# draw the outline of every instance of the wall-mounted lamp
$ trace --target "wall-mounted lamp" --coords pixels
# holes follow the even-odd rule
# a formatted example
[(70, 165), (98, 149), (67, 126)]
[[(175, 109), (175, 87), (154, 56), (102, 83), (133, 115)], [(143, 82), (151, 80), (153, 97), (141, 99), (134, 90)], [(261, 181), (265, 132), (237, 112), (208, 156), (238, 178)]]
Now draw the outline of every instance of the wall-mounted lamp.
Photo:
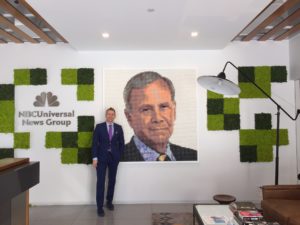
[(224, 67), (222, 72), (217, 76), (200, 76), (197, 80), (200, 85), (205, 88), (209, 90), (220, 94), (229, 95), (238, 95), (241, 91), (238, 85), (226, 79), (226, 76), (224, 72), (228, 64), (229, 64), (235, 68), (239, 73), (241, 75), (247, 79), (250, 82), (258, 89), (277, 106), (277, 114), (276, 142), (276, 146), (275, 169), (275, 185), (278, 185), (278, 181), (279, 171), (278, 172), (279, 164), (279, 138), (280, 116), (280, 111), (282, 111), (291, 119), (295, 121), (299, 115), (300, 113), (300, 109), (298, 109), (295, 117), (293, 117), (285, 110), (268, 94), (254, 82), (242, 71), (235, 65), (231, 62), (227, 60)]

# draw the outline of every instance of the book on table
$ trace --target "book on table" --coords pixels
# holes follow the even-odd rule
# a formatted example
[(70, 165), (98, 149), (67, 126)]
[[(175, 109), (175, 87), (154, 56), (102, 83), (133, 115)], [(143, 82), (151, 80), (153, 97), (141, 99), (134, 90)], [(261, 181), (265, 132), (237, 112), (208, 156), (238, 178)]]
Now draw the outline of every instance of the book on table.
[(240, 211), (236, 211), (238, 212), (236, 213), (239, 218), (243, 221), (259, 221), (263, 219), (263, 215), (259, 212), (256, 210), (238, 210)]
[(204, 223), (206, 224), (213, 225), (222, 225), (227, 224), (229, 219), (225, 216), (201, 216), (201, 219), (202, 217)]
[(240, 220), (241, 219), (235, 217), (236, 222), (240, 225), (281, 225), (277, 222), (268, 222), (263, 220), (257, 221), (244, 221), (244, 222)]
[(256, 210), (256, 206), (251, 202), (234, 202), (230, 204), (229, 205), (229, 209), (234, 213), (239, 210)]

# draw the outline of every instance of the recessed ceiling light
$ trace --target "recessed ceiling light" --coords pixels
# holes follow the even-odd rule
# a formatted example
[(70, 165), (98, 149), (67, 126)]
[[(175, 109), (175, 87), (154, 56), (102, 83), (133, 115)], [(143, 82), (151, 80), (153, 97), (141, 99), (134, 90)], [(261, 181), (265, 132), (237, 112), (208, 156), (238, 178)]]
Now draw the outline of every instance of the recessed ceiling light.
[(106, 39), (110, 37), (110, 34), (106, 32), (104, 33), (102, 33), (102, 37)]
[(290, 29), (294, 26), (289, 25), (287, 26), (285, 26), (284, 29)]
[(149, 8), (148, 7), (147, 12), (151, 13), (155, 11), (155, 9), (153, 8)]
[(24, 24), (20, 21), (16, 19), (14, 21), (14, 25), (17, 26), (23, 26)]
[(273, 26), (266, 26), (265, 29), (273, 29)]
[(34, 15), (30, 13), (23, 14), (27, 17), (36, 17)]
[(4, 14), (1, 15), (5, 17), (7, 18), (8, 17), (14, 17), (12, 15), (8, 13), (4, 13)]
[(52, 31), (48, 28), (42, 28), (43, 31), (47, 32)]
[(197, 37), (198, 36), (198, 32), (191, 32), (191, 37)]

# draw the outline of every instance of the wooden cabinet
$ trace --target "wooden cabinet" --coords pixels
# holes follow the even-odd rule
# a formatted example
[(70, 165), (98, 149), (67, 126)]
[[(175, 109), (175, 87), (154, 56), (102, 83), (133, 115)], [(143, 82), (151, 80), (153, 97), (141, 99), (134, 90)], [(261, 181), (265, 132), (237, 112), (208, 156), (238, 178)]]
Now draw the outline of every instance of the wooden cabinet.
[(29, 225), (29, 189), (35, 185), (39, 183), (39, 162), (29, 162), (29, 158), (21, 159), (10, 158), (6, 159), (1, 159), (0, 162), (0, 225)]

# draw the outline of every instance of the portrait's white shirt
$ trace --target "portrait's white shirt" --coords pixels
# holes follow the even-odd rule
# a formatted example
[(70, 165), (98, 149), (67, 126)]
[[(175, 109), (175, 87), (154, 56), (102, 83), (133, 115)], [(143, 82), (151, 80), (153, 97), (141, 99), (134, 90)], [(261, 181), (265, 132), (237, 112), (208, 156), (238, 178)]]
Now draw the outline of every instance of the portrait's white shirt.
[[(136, 136), (134, 136), (134, 142), (137, 148), (141, 154), (145, 161), (156, 161), (156, 160), (160, 155), (159, 153), (151, 148), (145, 144)], [(176, 161), (176, 159), (173, 154), (170, 148), (170, 144), (168, 143), (167, 145), (166, 154), (170, 159), (172, 161)]]

